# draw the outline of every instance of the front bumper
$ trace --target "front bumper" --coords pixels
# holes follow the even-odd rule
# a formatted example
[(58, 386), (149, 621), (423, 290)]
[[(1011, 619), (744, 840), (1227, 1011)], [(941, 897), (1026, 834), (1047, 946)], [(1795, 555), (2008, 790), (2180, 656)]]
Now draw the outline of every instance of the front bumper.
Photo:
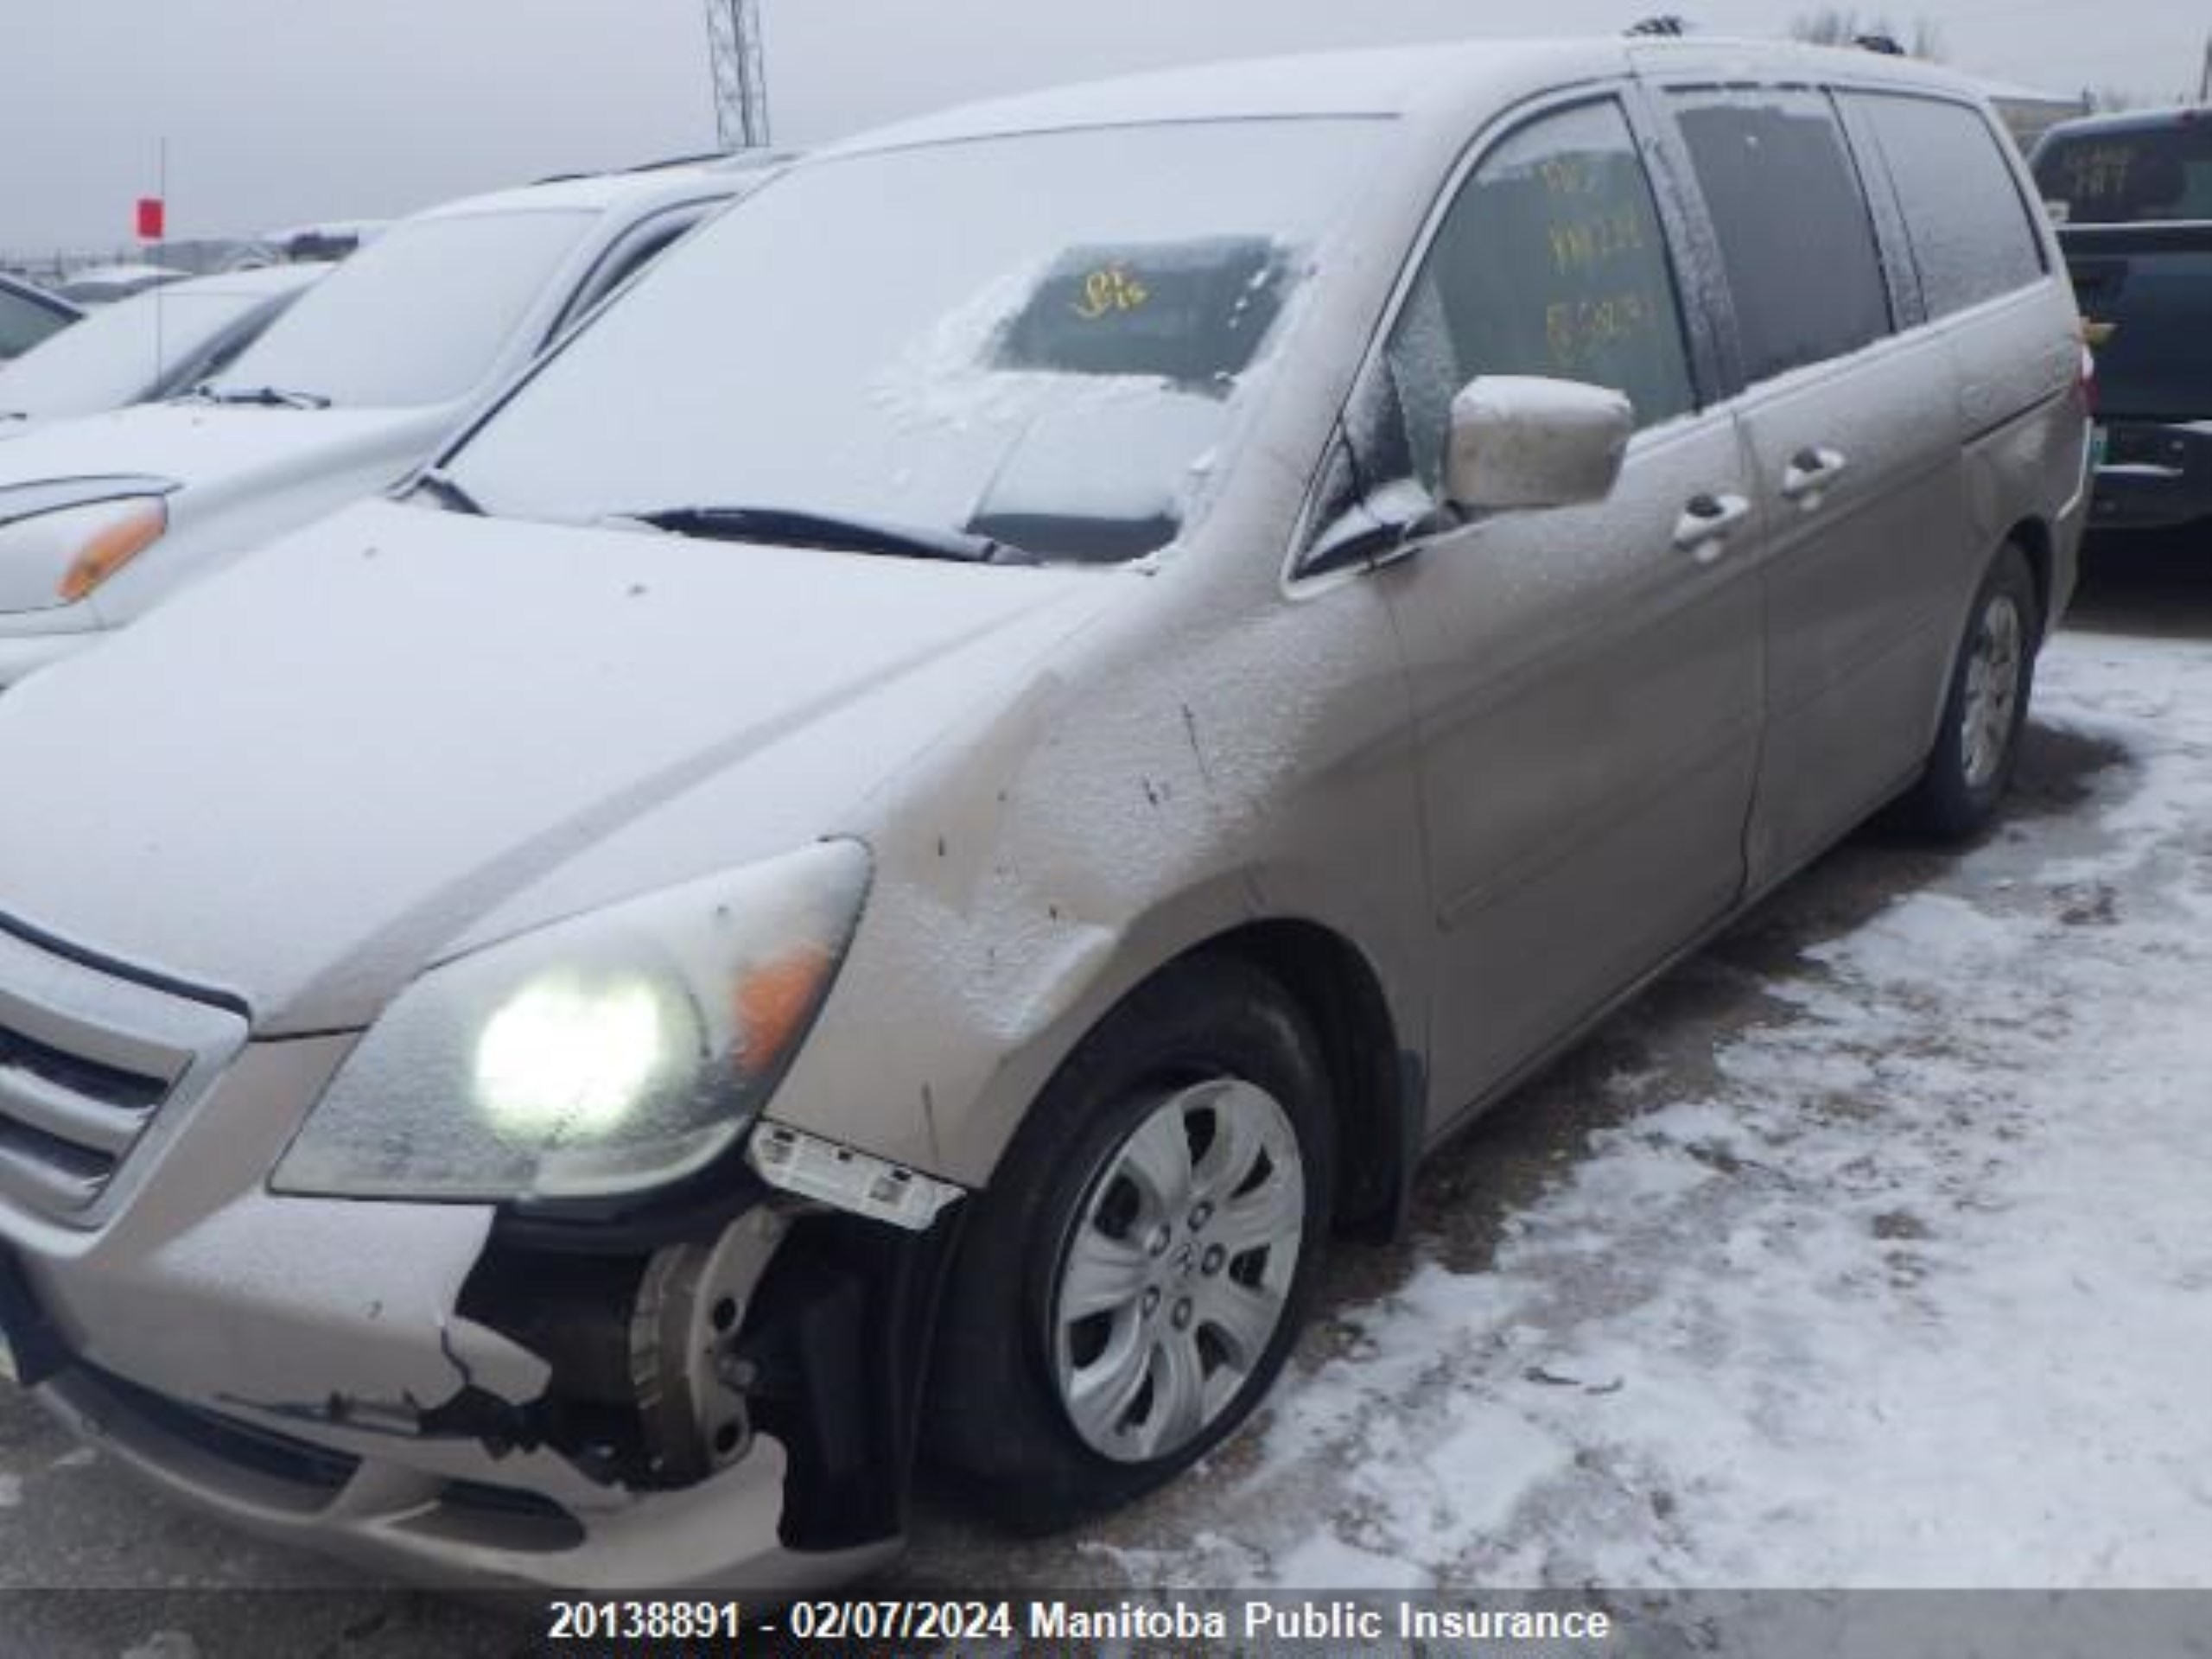
[(38, 671), (92, 647), (106, 637), (106, 631), (92, 629), (48, 632), (8, 632), (7, 626), (12, 619), (0, 618), (0, 692)]
[(834, 1586), (879, 1570), (898, 1556), (899, 1540), (842, 1551), (804, 1552), (785, 1548), (777, 1538), (788, 1465), (781, 1445), (764, 1436), (742, 1463), (694, 1489), (614, 1502), (547, 1452), (500, 1461), (470, 1446), (396, 1443), (378, 1435), (270, 1429), (260, 1413), (229, 1417), (186, 1406), (79, 1365), (39, 1386), (35, 1396), (68, 1427), (168, 1493), (245, 1531), (345, 1560), (372, 1573), (459, 1588), (512, 1587), (584, 1592), (733, 1590), (772, 1597)]
[(2093, 530), (2156, 529), (2184, 525), (2212, 517), (2212, 423), (2173, 424), (2122, 421), (2107, 426), (2104, 457), (2097, 470), (2091, 520)]
[[(172, 1494), (243, 1528), (348, 1559), (374, 1572), (451, 1585), (590, 1591), (722, 1589), (773, 1594), (829, 1586), (881, 1567), (901, 1548), (895, 1524), (811, 1548), (791, 1543), (792, 1444), (767, 1427), (737, 1459), (684, 1486), (626, 1478), (553, 1435), (512, 1428), (543, 1416), (556, 1367), (528, 1345), (464, 1311), (468, 1285), (493, 1247), (494, 1214), (486, 1208), (286, 1198), (265, 1191), (265, 1173), (353, 1043), (347, 1036), (249, 1044), (242, 1018), (83, 967), (0, 932), (0, 1249), (13, 1290), (0, 1301), (27, 1382), (62, 1421)], [(157, 1034), (181, 1056), (175, 1084), (96, 1182), (62, 1135), (92, 1132), (105, 1121), (84, 1101), (124, 1064), (160, 1071)]]

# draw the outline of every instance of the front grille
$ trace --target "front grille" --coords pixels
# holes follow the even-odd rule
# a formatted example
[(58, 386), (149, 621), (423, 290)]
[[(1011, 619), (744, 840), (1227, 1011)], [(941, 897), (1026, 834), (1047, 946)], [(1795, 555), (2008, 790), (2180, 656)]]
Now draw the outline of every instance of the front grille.
[(166, 1096), (175, 1079), (148, 1077), (72, 1055), (0, 1023), (0, 1171), (9, 1172), (17, 1187), (36, 1187), (44, 1207), (74, 1211), (87, 1208), (106, 1188), (121, 1160), (140, 1138), (154, 1110)]
[(148, 1135), (166, 1103), (227, 1062), (245, 1037), (245, 1021), (236, 1014), (83, 966), (7, 934), (0, 934), (0, 1201), (62, 1220), (92, 1219), (125, 1162)]

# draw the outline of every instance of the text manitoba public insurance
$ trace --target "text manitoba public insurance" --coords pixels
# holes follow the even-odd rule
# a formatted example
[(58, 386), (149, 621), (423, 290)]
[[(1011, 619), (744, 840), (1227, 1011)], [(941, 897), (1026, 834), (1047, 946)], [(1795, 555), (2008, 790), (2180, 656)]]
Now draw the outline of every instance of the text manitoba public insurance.
[(1385, 1606), (1343, 1599), (1319, 1602), (1254, 1599), (1235, 1610), (1179, 1603), (1122, 1603), (1111, 1607), (1081, 1607), (1041, 1600), (1028, 1606), (1028, 1634), (1033, 1640), (1117, 1641), (1225, 1640), (1233, 1635), (1278, 1643), (1372, 1643), (1389, 1639), (1414, 1641), (1605, 1643), (1614, 1630), (1612, 1617), (1602, 1610), (1503, 1610), (1406, 1601)]

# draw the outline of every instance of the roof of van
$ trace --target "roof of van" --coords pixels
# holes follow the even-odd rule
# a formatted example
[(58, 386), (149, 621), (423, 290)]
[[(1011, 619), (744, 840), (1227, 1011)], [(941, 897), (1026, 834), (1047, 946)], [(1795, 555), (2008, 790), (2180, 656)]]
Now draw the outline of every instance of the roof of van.
[(1811, 47), (1778, 41), (1692, 35), (1677, 40), (1614, 37), (1528, 41), (1484, 40), (1228, 61), (1062, 86), (964, 106), (858, 135), (836, 149), (864, 150), (1041, 130), (1196, 120), (1442, 114), (1494, 98), (1627, 73), (1709, 67), (1718, 79), (1783, 74), (1832, 79), (1926, 85), (1972, 92), (1973, 82), (1924, 64), (1870, 52)]
[(2056, 139), (2084, 134), (2130, 132), (2165, 130), (2178, 126), (2212, 124), (2212, 106), (2177, 106), (2093, 116), (2065, 122), (2050, 129), (2050, 136)]
[(700, 163), (658, 167), (647, 170), (590, 175), (533, 184), (443, 203), (416, 216), (422, 218), (453, 217), (506, 212), (563, 211), (603, 213), (619, 207), (634, 207), (663, 200), (677, 201), (743, 194), (765, 180), (773, 169), (774, 162), (741, 156)]

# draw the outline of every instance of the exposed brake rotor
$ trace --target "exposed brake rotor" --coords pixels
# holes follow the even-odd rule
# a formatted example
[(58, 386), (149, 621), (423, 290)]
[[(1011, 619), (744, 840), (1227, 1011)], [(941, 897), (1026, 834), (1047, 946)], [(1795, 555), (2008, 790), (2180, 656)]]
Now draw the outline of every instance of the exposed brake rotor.
[(664, 1483), (677, 1485), (696, 1483), (741, 1459), (751, 1447), (752, 1430), (747, 1391), (753, 1378), (738, 1348), (749, 1303), (789, 1227), (787, 1217), (764, 1205), (734, 1221), (710, 1247), (690, 1243), (665, 1247), (653, 1255), (643, 1275), (629, 1328), (629, 1372), (654, 1471)]

